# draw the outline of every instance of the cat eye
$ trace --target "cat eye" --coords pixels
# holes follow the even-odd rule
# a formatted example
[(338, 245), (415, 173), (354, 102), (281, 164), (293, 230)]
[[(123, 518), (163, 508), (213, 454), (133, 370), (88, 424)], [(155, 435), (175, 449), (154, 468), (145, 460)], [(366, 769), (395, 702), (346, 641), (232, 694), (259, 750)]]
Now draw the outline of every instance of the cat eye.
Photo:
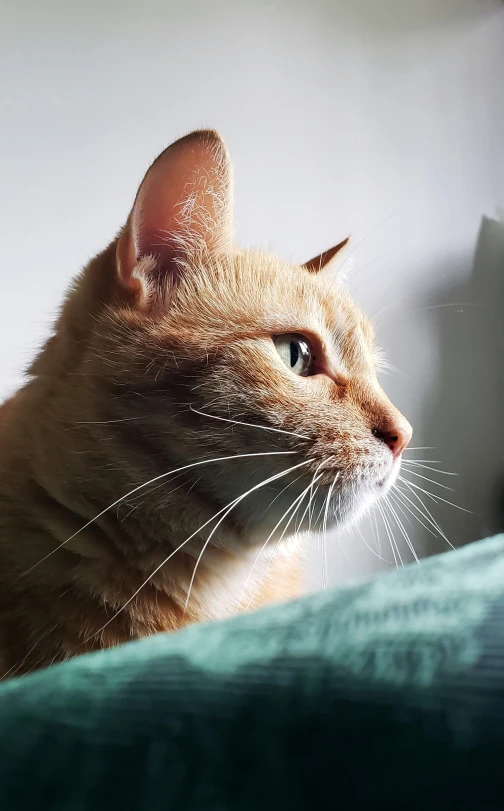
[(273, 337), (274, 344), (280, 357), (286, 366), (295, 374), (299, 376), (308, 376), (311, 372), (313, 355), (310, 343), (304, 336), (292, 333), (288, 333)]

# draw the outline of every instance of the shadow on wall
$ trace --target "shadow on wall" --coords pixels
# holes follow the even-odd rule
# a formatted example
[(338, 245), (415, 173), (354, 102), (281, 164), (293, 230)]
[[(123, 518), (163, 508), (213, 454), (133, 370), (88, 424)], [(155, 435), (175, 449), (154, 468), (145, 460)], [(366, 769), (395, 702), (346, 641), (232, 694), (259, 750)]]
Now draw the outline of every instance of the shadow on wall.
[[(419, 307), (405, 309), (403, 316), (409, 320), (409, 330), (403, 331), (404, 341), (393, 343), (400, 310), (393, 319), (387, 318), (381, 337), (385, 346), (394, 346), (394, 365), (407, 370), (414, 358), (422, 364), (416, 373), (415, 385), (429, 382), (430, 397), (412, 416), (417, 442), (433, 447), (405, 455), (409, 458), (440, 460), (431, 470), (404, 465), (403, 473), (412, 486), (412, 491), (405, 490), (416, 518), (392, 502), (420, 558), (448, 551), (448, 544), (423, 517), (423, 526), (418, 522), (420, 499), (452, 544), (457, 547), (504, 530), (504, 425), (502, 410), (504, 398), (504, 223), (486, 218), (482, 221), (473, 262), (467, 255), (445, 257), (436, 267), (436, 278), (453, 278), (454, 262), (460, 271), (457, 283), (438, 288), (421, 301), (414, 297)], [(321, 539), (311, 538), (309, 542), (311, 564), (307, 582), (309, 588), (322, 588), (321, 542), (329, 546), (329, 583), (337, 585), (393, 569), (395, 564), (386, 527), (378, 514), (377, 521), (366, 519), (357, 527)], [(389, 524), (404, 563), (412, 562), (413, 557), (395, 520), (389, 515)], [(405, 384), (401, 375), (387, 379), (386, 391), (401, 408)], [(472, 512), (466, 512), (439, 500), (434, 500), (417, 488), (422, 488)], [(441, 482), (453, 491), (437, 487), (433, 481), (426, 481), (422, 476)], [(412, 379), (408, 377), (406, 383), (411, 406)], [(422, 355), (421, 349), (436, 353), (435, 359)], [(457, 476), (440, 475), (439, 470), (456, 472)], [(437, 369), (437, 379), (432, 380), (432, 369)]]
[[(427, 407), (423, 434), (432, 438), (432, 445), (437, 449), (428, 452), (433, 458), (441, 460), (440, 468), (458, 473), (457, 479), (417, 469), (423, 475), (444, 481), (445, 486), (454, 486), (455, 492), (440, 489), (414, 476), (408, 477), (419, 485), (474, 512), (470, 514), (441, 502), (435, 505), (421, 492), (422, 499), (432, 507), (436, 518), (454, 545), (459, 546), (497, 532), (504, 530), (504, 424), (502, 410), (504, 398), (504, 224), (485, 217), (480, 229), (471, 277), (464, 283), (453, 285), (436, 295), (437, 304), (426, 307), (438, 336), (440, 374), (431, 406)], [(426, 556), (446, 550), (445, 541), (428, 536), (423, 551)]]

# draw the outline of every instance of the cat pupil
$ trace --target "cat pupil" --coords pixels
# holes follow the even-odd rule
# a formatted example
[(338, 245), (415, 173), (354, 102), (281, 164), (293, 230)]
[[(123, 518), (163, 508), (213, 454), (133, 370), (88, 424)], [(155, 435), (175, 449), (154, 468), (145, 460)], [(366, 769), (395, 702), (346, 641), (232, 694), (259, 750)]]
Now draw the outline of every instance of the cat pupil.
[(290, 362), (292, 369), (296, 366), (299, 356), (299, 344), (294, 341), (290, 341)]

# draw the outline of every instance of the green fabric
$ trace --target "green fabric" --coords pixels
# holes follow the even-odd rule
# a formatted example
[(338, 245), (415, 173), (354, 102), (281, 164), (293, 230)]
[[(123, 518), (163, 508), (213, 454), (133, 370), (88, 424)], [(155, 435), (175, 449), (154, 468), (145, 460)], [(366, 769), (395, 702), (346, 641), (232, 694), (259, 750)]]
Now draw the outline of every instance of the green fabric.
[(85, 656), (49, 670), (5, 683), (0, 689), (0, 811), (118, 809), (215, 811), (323, 809), (504, 809), (504, 535), (355, 586), (314, 596), (222, 623), (191, 628), (174, 635), (162, 635), (106, 652)]

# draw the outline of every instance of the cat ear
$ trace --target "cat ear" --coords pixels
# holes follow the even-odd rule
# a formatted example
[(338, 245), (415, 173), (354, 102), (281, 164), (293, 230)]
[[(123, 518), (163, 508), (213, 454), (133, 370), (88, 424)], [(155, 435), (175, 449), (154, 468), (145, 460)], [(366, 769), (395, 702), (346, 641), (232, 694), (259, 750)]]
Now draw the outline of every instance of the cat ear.
[(302, 265), (305, 268), (310, 272), (315, 273), (321, 270), (348, 244), (351, 238), (349, 235), (348, 237), (335, 246), (315, 257)]
[[(148, 170), (140, 186), (131, 213), (118, 241), (117, 250), (117, 265), (120, 281), (130, 291), (139, 292), (154, 279), (166, 286), (172, 284), (179, 272), (180, 264), (192, 257), (204, 254), (214, 255), (231, 250), (232, 244), (232, 169), (225, 144), (216, 131), (196, 131), (177, 141), (160, 154)], [(143, 277), (146, 272), (149, 278), (148, 282)]]

